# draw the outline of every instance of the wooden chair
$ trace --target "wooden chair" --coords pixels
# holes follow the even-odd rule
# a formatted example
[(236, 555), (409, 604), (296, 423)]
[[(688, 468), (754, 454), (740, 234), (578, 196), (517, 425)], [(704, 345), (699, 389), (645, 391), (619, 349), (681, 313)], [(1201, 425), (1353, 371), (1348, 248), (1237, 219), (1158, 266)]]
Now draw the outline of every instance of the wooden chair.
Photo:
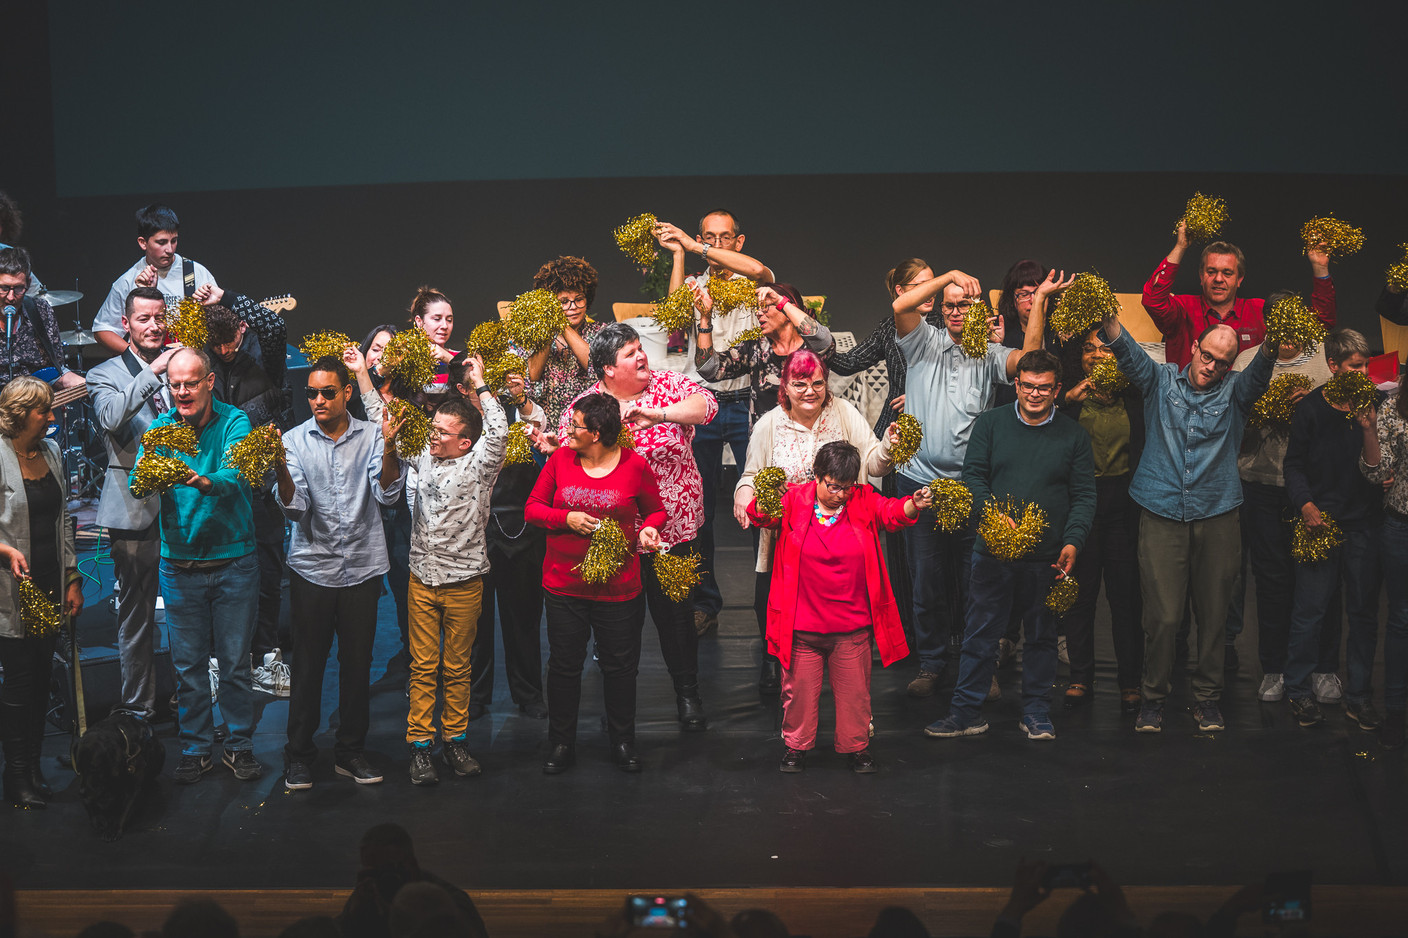
[(652, 316), (656, 305), (655, 303), (633, 303), (617, 302), (612, 305), (613, 313), (617, 322), (622, 322), (634, 318)]
[(1396, 325), (1380, 316), (1383, 347), (1385, 352), (1397, 351), (1400, 367), (1408, 358), (1408, 326)]
[(497, 309), (500, 320), (503, 320), (508, 318), (512, 301), (497, 301)]

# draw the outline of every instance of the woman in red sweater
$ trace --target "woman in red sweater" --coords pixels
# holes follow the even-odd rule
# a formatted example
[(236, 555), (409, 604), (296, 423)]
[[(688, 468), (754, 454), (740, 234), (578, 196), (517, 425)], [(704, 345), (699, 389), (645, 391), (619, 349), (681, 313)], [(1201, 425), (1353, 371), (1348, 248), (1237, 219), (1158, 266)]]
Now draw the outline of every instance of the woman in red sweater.
[(550, 753), (542, 768), (546, 774), (560, 774), (573, 764), (583, 668), (589, 638), (594, 636), (601, 672), (613, 759), (623, 771), (638, 772), (641, 768), (634, 741), (636, 684), (644, 616), (639, 557), (632, 549), (620, 570), (604, 584), (585, 584), (576, 568), (585, 557), (592, 534), (603, 518), (618, 522), (629, 544), (657, 550), (661, 545), (659, 530), (667, 520), (653, 471), (642, 456), (617, 444), (621, 423), (619, 403), (606, 394), (590, 394), (573, 403), (563, 444), (547, 461), (526, 503), (525, 520), (549, 530), (543, 570), (549, 651), (547, 686)]
[(893, 531), (912, 524), (933, 499), (926, 487), (903, 499), (882, 497), (860, 479), (861, 459), (858, 450), (846, 441), (834, 441), (819, 448), (813, 467), (814, 480), (791, 485), (783, 497), (781, 519), (759, 513), (755, 500), (748, 508), (749, 518), (759, 527), (779, 528), (767, 612), (767, 646), (781, 663), (782, 736), (786, 747), (779, 769), (784, 772), (800, 772), (816, 738), (819, 703), (824, 670), (828, 664), (836, 711), (835, 750), (848, 755), (849, 766), (857, 773), (874, 773), (878, 767), (869, 750), (871, 642), (872, 634), (885, 667), (909, 654), (879, 540), (879, 529)]

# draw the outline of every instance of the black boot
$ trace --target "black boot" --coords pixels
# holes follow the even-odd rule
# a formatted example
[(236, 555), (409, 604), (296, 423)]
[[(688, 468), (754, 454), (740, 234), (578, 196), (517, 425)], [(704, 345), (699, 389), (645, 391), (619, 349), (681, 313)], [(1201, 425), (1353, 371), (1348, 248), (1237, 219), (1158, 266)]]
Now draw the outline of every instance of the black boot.
[(707, 721), (705, 717), (703, 704), (699, 694), (697, 682), (692, 680), (687, 683), (683, 682), (676, 682), (678, 720), (682, 729), (689, 732), (699, 732), (707, 729)]
[(53, 791), (44, 776), (41, 763), (46, 711), (44, 705), (32, 708), (30, 735), (27, 740), (30, 754), (28, 778), (32, 787), (47, 801), (53, 798)]
[(765, 654), (760, 673), (758, 688), (760, 696), (777, 696), (780, 692), (780, 661), (772, 655)]
[(26, 731), (29, 720), (26, 706), (13, 704), (2, 704), (0, 708), (0, 741), (3, 745), (5, 764), (3, 774), (3, 794), (5, 799), (18, 808), (43, 808), (48, 805), (31, 782), (30, 744)]

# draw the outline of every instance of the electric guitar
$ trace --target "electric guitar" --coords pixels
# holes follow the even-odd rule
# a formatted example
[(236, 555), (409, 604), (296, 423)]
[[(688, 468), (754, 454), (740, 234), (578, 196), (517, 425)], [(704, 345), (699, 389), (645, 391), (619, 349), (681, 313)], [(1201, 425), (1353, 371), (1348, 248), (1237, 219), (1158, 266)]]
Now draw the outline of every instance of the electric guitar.
[(297, 306), (297, 300), (292, 294), (284, 294), (265, 298), (259, 301), (259, 305), (275, 312), (284, 313), (294, 310)]

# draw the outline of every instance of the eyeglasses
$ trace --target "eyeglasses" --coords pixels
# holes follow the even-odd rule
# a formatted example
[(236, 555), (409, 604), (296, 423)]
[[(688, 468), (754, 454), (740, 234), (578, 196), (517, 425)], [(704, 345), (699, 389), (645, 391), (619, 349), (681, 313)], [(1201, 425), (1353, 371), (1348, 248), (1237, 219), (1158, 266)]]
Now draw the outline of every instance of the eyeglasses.
[(584, 432), (592, 432), (586, 427), (569, 421), (569, 426), (571, 429), (578, 430)]
[(847, 494), (859, 486), (856, 484), (838, 484), (827, 482), (822, 483), (830, 494), (835, 495), (842, 495)]
[(313, 400), (320, 396), (325, 400), (332, 401), (342, 389), (331, 387), (316, 388), (309, 386), (305, 386), (305, 393), (308, 400)]
[(22, 296), (26, 293), (28, 288), (27, 284), (22, 283), (15, 285), (8, 285), (0, 284), (0, 293), (9, 296)]
[(1021, 290), (1015, 291), (1013, 295), (1014, 299), (1019, 301), (1032, 298), (1036, 295), (1036, 289), (1025, 289)]
[(429, 437), (434, 438), (453, 436), (466, 437), (467, 435), (461, 432), (450, 431), (434, 425), (432, 425), (429, 431)]
[(199, 389), (206, 379), (202, 378), (193, 382), (172, 382), (168, 385), (173, 392), (180, 392), (189, 390), (193, 391)]
[(560, 298), (559, 301), (563, 309), (581, 308), (585, 309), (587, 306), (587, 302), (585, 298)]
[(716, 246), (722, 244), (735, 242), (738, 239), (736, 234), (723, 235), (709, 234), (704, 234), (698, 239), (712, 246)]
[(1054, 393), (1056, 384), (1036, 385), (1023, 381), (1017, 381), (1017, 387), (1023, 392), (1033, 396), (1040, 397)]
[(792, 391), (799, 394), (805, 393), (808, 389), (819, 393), (824, 391), (827, 387), (827, 382), (824, 380), (819, 380), (808, 383), (792, 381), (788, 383), (788, 388)]
[(974, 302), (970, 300), (964, 300), (957, 303), (945, 302), (941, 304), (942, 309), (951, 312), (961, 312), (965, 313), (972, 308)]
[(1215, 372), (1221, 373), (1229, 371), (1233, 363), (1218, 359), (1204, 350), (1199, 345), (1199, 357), (1203, 364), (1208, 365), (1213, 365)]

